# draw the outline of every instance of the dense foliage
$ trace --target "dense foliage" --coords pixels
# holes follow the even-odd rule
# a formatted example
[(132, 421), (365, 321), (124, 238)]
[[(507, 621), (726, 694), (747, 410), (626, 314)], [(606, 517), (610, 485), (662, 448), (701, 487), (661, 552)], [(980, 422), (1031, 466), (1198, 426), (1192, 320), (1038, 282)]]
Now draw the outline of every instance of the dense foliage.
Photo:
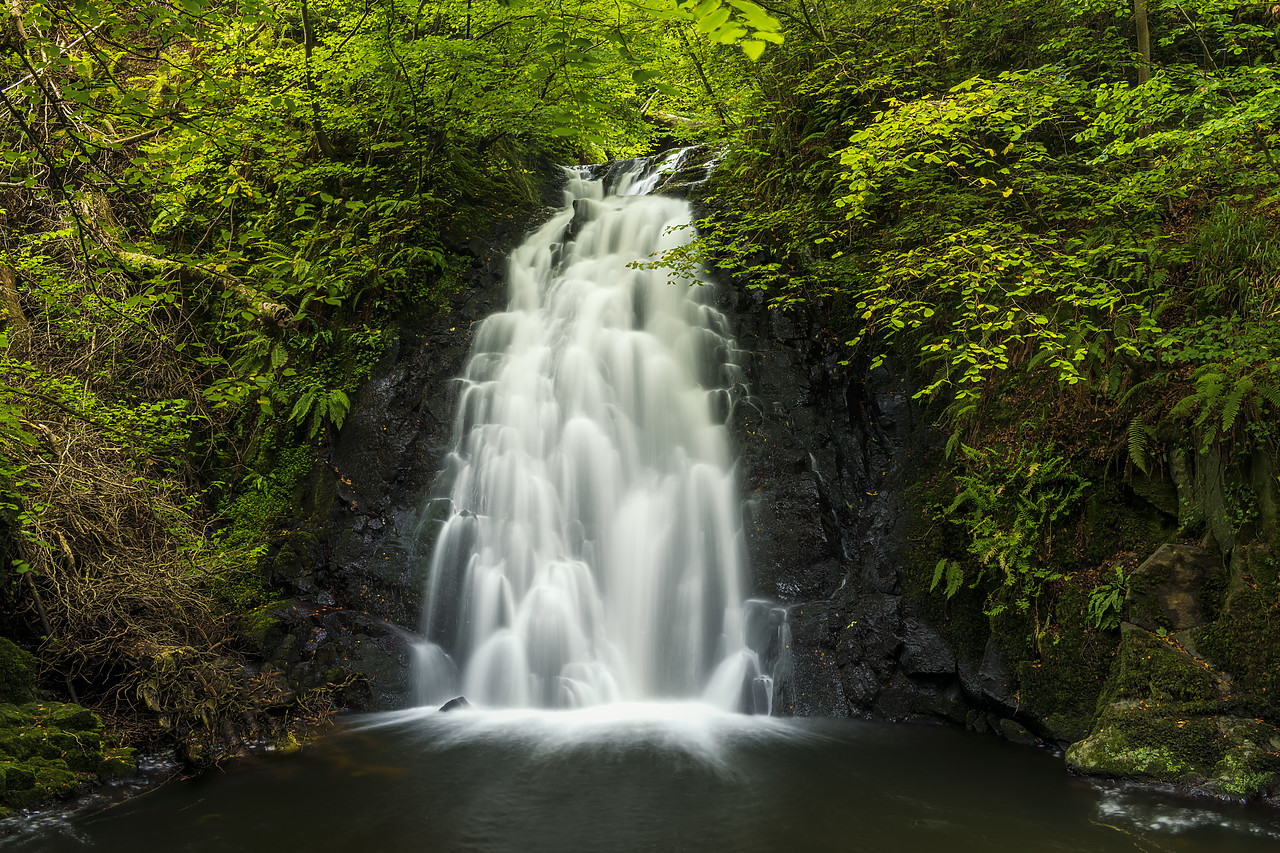
[[(0, 311), (0, 412), (1, 630), (38, 650), (46, 687), (155, 717), (178, 740), (218, 739), (247, 700), (235, 673), (238, 616), (273, 600), (257, 562), (316, 446), (333, 437), (400, 315), (446, 309), (467, 263), (467, 239), (539, 198), (535, 163), (627, 155), (675, 138), (725, 149), (702, 239), (672, 264), (707, 262), (737, 268), (781, 310), (809, 310), (851, 372), (872, 371), (896, 351), (950, 433), (957, 495), (934, 510), (969, 543), (938, 562), (933, 584), (945, 595), (978, 583), (990, 612), (1049, 613), (1040, 596), (1071, 579), (1072, 525), (1093, 470), (1148, 474), (1186, 454), (1217, 452), (1232, 465), (1280, 442), (1280, 282), (1276, 244), (1280, 23), (1272, 6), (1231, 0), (1136, 5), (1091, 0), (870, 2), (443, 0), (374, 0), (114, 3), (109, 0), (18, 0), (0, 21)], [(1124, 574), (1096, 586), (1092, 619), (1114, 627)], [(1237, 477), (1239, 523), (1247, 523), (1249, 484)], [(1197, 536), (1205, 522), (1189, 512), (1183, 530)]]
[(686, 75), (719, 73), (707, 56), (741, 70), (780, 37), (776, 20), (747, 0), (617, 5), (588, 2), (351, 0), (331, 3), (205, 2), (130, 4), (101, 0), (8, 3), (0, 20), (0, 224), (0, 349), (0, 529), (3, 632), (38, 650), (45, 687), (160, 726), (192, 751), (213, 755), (262, 723), (239, 665), (245, 614), (275, 600), (258, 564), (314, 454), (343, 425), (353, 394), (382, 352), (397, 317), (445, 310), (461, 279), (469, 238), (540, 200), (537, 164), (639, 150), (667, 126), (644, 121), (643, 112), (685, 103), (699, 116), (715, 113), (709, 78), (691, 99), (679, 94)]
[[(1152, 3), (1144, 9), (1116, 3), (868, 3), (826, 7), (805, 26), (790, 26), (786, 43), (759, 71), (759, 92), (718, 180), (724, 213), (706, 221), (700, 251), (679, 261), (711, 259), (732, 267), (752, 259), (752, 280), (780, 308), (802, 305), (819, 314), (853, 370), (875, 369), (887, 353), (917, 353), (900, 364), (919, 372), (918, 397), (931, 402), (952, 438), (947, 450), (958, 466), (957, 504), (937, 506), (938, 516), (973, 535), (968, 575), (955, 560), (939, 563), (936, 585), (950, 596), (963, 578), (988, 585), (988, 610), (1032, 607), (1042, 588), (1071, 574), (1075, 566), (1049, 563), (1076, 532), (1048, 517), (1000, 522), (1019, 505), (1060, 501), (1062, 484), (1039, 488), (1048, 459), (1067, 459), (1077, 469), (1160, 474), (1178, 454), (1219, 453), (1239, 490), (1247, 490), (1252, 454), (1280, 448), (1280, 359), (1274, 238), (1280, 186), (1276, 160), (1280, 90), (1275, 74), (1280, 18), (1264, 4), (1216, 1), (1196, 4)], [(1193, 513), (1182, 519), (1184, 535), (1199, 537), (1206, 529)], [(984, 568), (998, 559), (1007, 577), (993, 586)], [(993, 496), (988, 510), (973, 510), (981, 495)], [(1098, 601), (1115, 591), (1103, 583)]]

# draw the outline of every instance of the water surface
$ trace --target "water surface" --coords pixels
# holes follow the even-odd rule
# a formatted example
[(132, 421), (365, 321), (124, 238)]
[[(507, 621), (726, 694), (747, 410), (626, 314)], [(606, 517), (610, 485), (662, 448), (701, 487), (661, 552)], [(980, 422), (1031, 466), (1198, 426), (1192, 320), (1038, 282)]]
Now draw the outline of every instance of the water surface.
[(1067, 775), (1054, 754), (954, 730), (830, 720), (782, 720), (723, 713), (701, 704), (654, 704), (562, 711), (450, 712), (412, 711), (355, 718), (316, 748), (298, 755), (261, 757), (224, 773), (166, 787), (90, 818), (45, 827), (40, 833), (0, 844), (6, 851), (263, 851), (378, 851), (384, 853), (475, 851), (904, 851), (1273, 851), (1280, 848), (1280, 815), (1264, 809), (1188, 802), (1134, 788), (1105, 788)]

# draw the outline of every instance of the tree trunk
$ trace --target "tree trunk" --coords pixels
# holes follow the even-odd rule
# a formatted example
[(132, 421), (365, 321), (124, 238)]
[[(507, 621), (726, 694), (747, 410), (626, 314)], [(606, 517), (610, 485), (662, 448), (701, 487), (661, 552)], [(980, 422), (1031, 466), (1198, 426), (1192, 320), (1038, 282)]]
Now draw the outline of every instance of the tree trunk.
[(16, 271), (8, 264), (0, 263), (0, 307), (4, 312), (5, 324), (10, 332), (9, 344), (20, 348), (30, 332), (29, 323), (22, 310), (19, 300)]
[(1134, 0), (1134, 17), (1137, 35), (1138, 49), (1142, 56), (1142, 62), (1138, 71), (1138, 80), (1140, 85), (1150, 81), (1151, 52), (1146, 0)]
[(310, 95), (313, 118), (313, 129), (318, 146), (326, 159), (336, 160), (334, 151), (323, 127), (317, 92), (311, 72), (311, 61), (315, 40), (310, 18), (308, 0), (301, 0), (301, 16), (305, 59), (304, 66), (305, 83)]

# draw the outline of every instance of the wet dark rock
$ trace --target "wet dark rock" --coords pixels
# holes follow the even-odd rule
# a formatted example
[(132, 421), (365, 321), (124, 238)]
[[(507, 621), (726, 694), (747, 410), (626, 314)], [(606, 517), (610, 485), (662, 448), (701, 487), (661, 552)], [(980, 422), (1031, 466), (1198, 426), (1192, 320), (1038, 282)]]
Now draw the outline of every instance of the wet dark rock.
[(350, 707), (372, 711), (409, 705), (407, 634), (418, 625), (424, 567), (444, 506), (424, 511), (422, 505), (446, 462), (451, 440), (459, 376), (469, 353), (473, 324), (506, 307), (506, 254), (532, 224), (558, 206), (563, 173), (543, 163), (544, 207), (523, 218), (509, 219), (488, 232), (444, 235), (453, 250), (471, 256), (471, 267), (462, 274), (463, 285), (443, 312), (428, 305), (404, 318), (364, 386), (354, 396), (347, 420), (295, 497), (298, 511), (296, 529), (280, 539), (266, 560), (268, 578), (296, 599), (314, 604), (294, 604), (280, 612), (287, 636), (272, 635), (272, 648), (263, 652), (299, 690), (330, 683), (348, 683), (341, 696)]
[(939, 633), (918, 618), (908, 617), (902, 621), (902, 637), (903, 649), (900, 660), (903, 671), (909, 675), (950, 675), (956, 673), (957, 663), (955, 654)]
[(1149, 631), (1160, 629), (1179, 631), (1203, 626), (1209, 620), (1206, 613), (1208, 603), (1202, 600), (1206, 592), (1220, 591), (1226, 570), (1220, 557), (1208, 549), (1176, 544), (1164, 544), (1135, 570), (1130, 578), (1126, 602), (1129, 621)]
[(471, 707), (469, 702), (463, 695), (449, 700), (439, 707), (439, 711), (446, 712), (465, 709)]
[(1002, 737), (1014, 743), (1026, 745), (1038, 745), (1041, 741), (1025, 727), (1014, 720), (1005, 718), (999, 721), (997, 728)]
[(995, 638), (991, 637), (987, 641), (981, 660), (963, 659), (959, 662), (958, 673), (965, 692), (978, 707), (989, 707), (1012, 713), (1017, 704), (1009, 685), (1011, 681), (1004, 657)]
[(263, 687), (263, 700), (274, 704), (288, 704), (287, 691), (303, 692), (320, 687), (339, 688), (339, 696), (345, 705), (355, 710), (376, 711), (397, 709), (411, 704), (411, 686), (408, 669), (411, 656), (410, 637), (404, 630), (384, 620), (359, 612), (304, 602), (287, 604), (274, 614), (288, 629), (277, 647), (266, 652), (264, 656), (271, 667), (286, 674), (287, 684), (273, 677)]
[(810, 613), (809, 608), (803, 605), (790, 609), (792, 679), (776, 685), (774, 705), (775, 713), (783, 715), (808, 716), (847, 716), (850, 712), (850, 704), (841, 681), (841, 670), (834, 649), (830, 647), (830, 631), (828, 627), (828, 615), (823, 608), (817, 607)]

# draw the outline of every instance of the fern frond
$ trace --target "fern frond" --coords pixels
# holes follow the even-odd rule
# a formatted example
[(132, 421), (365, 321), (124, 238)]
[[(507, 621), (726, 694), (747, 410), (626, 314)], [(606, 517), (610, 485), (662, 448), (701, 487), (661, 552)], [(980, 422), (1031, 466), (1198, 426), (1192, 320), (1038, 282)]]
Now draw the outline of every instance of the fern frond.
[(1280, 384), (1272, 384), (1269, 380), (1273, 377), (1262, 377), (1263, 381), (1259, 384), (1255, 384), (1255, 394), (1268, 402), (1277, 409), (1280, 410)]
[(1253, 380), (1246, 376), (1240, 378), (1235, 384), (1232, 390), (1227, 396), (1223, 404), (1222, 421), (1222, 429), (1224, 433), (1229, 432), (1234, 424), (1242, 403), (1254, 386)]
[(1143, 474), (1150, 475), (1148, 456), (1151, 438), (1154, 438), (1154, 430), (1144, 422), (1142, 416), (1137, 416), (1130, 423), (1128, 427), (1128, 444), (1130, 458)]
[(1158, 383), (1167, 386), (1168, 380), (1168, 375), (1160, 375), (1139, 382), (1130, 387), (1119, 399), (1118, 405), (1122, 406), (1126, 404), (1129, 399), (1138, 392), (1153, 384)]
[(1169, 417), (1176, 419), (1185, 417), (1189, 415), (1203, 404), (1203, 398), (1199, 392), (1194, 392), (1185, 397), (1173, 406), (1169, 413)]

